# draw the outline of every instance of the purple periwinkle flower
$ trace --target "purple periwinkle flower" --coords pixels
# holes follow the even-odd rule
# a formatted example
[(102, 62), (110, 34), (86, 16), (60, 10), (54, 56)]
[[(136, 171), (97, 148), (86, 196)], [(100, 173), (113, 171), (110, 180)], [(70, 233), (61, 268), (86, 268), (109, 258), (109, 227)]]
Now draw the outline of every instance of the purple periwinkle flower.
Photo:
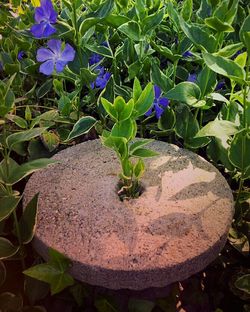
[(17, 58), (20, 62), (26, 55), (27, 54), (23, 51), (19, 51), (17, 57)]
[(154, 88), (155, 97), (154, 100), (152, 107), (146, 112), (145, 116), (149, 116), (153, 113), (153, 109), (155, 110), (155, 114), (157, 119), (159, 119), (163, 113), (165, 108), (169, 105), (169, 101), (167, 98), (163, 97), (161, 97), (161, 90), (159, 86), (155, 85)]
[(44, 38), (48, 37), (56, 32), (56, 29), (51, 25), (56, 23), (58, 13), (55, 11), (53, 6), (51, 0), (41, 0), (41, 6), (36, 8), (34, 17), (36, 24), (33, 25), (30, 30), (32, 34), (35, 38)]
[(52, 39), (48, 41), (47, 46), (48, 44), (48, 49), (46, 48), (38, 48), (36, 58), (38, 62), (42, 62), (44, 63), (40, 65), (39, 71), (44, 74), (47, 75), (51, 75), (54, 71), (55, 69), (57, 73), (58, 73), (62, 72), (64, 68), (68, 63), (69, 62), (74, 60), (75, 55), (75, 51), (72, 46), (66, 43), (64, 50), (62, 50), (62, 41), (57, 39)]
[(215, 88), (216, 91), (223, 89), (224, 85), (225, 87), (225, 82), (226, 81), (222, 80), (218, 82)]
[(192, 52), (188, 51), (185, 52), (181, 55), (185, 58), (192, 57), (193, 56)]
[(100, 66), (97, 66), (98, 74), (98, 76), (95, 81), (91, 83), (91, 88), (94, 89), (95, 87), (100, 89), (104, 89), (106, 86), (110, 77), (111, 77), (111, 73), (107, 72), (105, 72), (105, 68)]
[(189, 74), (188, 77), (187, 81), (190, 82), (191, 82), (195, 83), (197, 80), (197, 76), (194, 72), (193, 74)]
[(92, 54), (89, 59), (89, 65), (92, 65), (98, 63), (102, 60), (103, 57), (100, 55), (96, 53), (92, 53)]
[(239, 55), (244, 52), (242, 50), (238, 50), (232, 57), (233, 60)]

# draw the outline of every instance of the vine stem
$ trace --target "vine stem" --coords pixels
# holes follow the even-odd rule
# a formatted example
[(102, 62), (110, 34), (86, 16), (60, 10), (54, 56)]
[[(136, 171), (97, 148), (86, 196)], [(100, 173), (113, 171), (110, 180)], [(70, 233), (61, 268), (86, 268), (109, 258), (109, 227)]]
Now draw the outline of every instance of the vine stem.
[(79, 32), (77, 22), (77, 20), (76, 5), (74, 0), (72, 2), (73, 14), (73, 18), (72, 20), (75, 31), (75, 42), (77, 49), (78, 54), (81, 67), (82, 69), (83, 65), (81, 56), (81, 52), (79, 38)]

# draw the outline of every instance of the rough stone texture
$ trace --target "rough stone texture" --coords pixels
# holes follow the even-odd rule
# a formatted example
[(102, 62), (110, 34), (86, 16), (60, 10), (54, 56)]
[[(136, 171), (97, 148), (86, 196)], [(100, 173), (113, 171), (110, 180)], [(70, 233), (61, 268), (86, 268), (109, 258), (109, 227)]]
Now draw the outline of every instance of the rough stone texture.
[(149, 147), (159, 152), (161, 155), (146, 160), (147, 169), (142, 181), (147, 190), (137, 199), (121, 202), (115, 191), (118, 180), (117, 175), (120, 169), (117, 159), (112, 151), (101, 146), (100, 140), (86, 142), (64, 150), (54, 156), (61, 162), (32, 175), (26, 186), (24, 202), (30, 200), (35, 193), (40, 192), (38, 220), (34, 245), (37, 251), (46, 259), (48, 246), (54, 248), (68, 256), (73, 262), (71, 272), (74, 277), (87, 283), (114, 289), (124, 288), (137, 290), (153, 287), (162, 287), (179, 280), (183, 280), (201, 270), (217, 257), (225, 242), (233, 214), (233, 200), (231, 191), (226, 181), (216, 168), (199, 156), (191, 152), (166, 143), (157, 141), (150, 143)]

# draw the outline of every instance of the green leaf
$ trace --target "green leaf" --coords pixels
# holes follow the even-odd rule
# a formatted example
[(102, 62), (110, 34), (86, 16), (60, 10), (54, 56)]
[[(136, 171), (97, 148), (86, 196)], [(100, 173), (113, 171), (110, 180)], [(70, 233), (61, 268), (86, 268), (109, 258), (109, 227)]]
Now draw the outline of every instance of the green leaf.
[(250, 15), (248, 15), (244, 21), (241, 27), (240, 32), (239, 31), (241, 41), (244, 43), (248, 51), (249, 54), (250, 52)]
[(182, 3), (182, 7), (181, 14), (182, 16), (185, 21), (189, 21), (192, 15), (193, 11), (193, 0), (186, 0)]
[(223, 22), (215, 16), (204, 19), (206, 20), (205, 21), (205, 24), (211, 28), (217, 31), (218, 32), (234, 32), (234, 28), (229, 24), (225, 22)]
[(6, 114), (8, 115), (4, 116), (9, 120), (13, 122), (19, 127), (24, 129), (28, 128), (28, 126), (27, 121), (23, 118), (17, 115)]
[(149, 110), (153, 103), (154, 99), (154, 94), (153, 87), (152, 83), (148, 83), (147, 85), (142, 92), (138, 100), (135, 102), (133, 116), (136, 118), (143, 115)]
[(242, 49), (244, 45), (241, 43), (234, 43), (236, 44), (227, 45), (214, 54), (214, 55), (218, 55), (224, 57), (230, 58), (231, 57), (237, 52), (241, 49)]
[(9, 258), (13, 256), (18, 252), (19, 248), (19, 246), (15, 246), (8, 240), (2, 237), (0, 237), (0, 260)]
[(112, 14), (107, 17), (106, 17), (104, 21), (105, 23), (106, 24), (112, 27), (117, 28), (123, 24), (127, 23), (128, 21), (129, 23), (129, 19), (125, 16)]
[(0, 287), (3, 285), (6, 279), (6, 269), (4, 264), (1, 260), (0, 263)]
[(98, 18), (92, 17), (88, 17), (90, 18), (85, 18), (82, 22), (79, 28), (79, 32), (81, 36), (82, 38), (88, 30), (99, 22), (100, 19)]
[(197, 84), (200, 88), (201, 92), (201, 98), (206, 95), (212, 92), (213, 91), (216, 84), (216, 73), (212, 71), (206, 66), (204, 66), (204, 67), (200, 73), (198, 75), (197, 80)]
[(162, 8), (162, 9), (155, 13), (146, 17), (142, 22), (143, 27), (142, 28), (144, 35), (152, 30), (162, 22), (165, 12), (165, 8)]
[(118, 27), (118, 30), (125, 34), (126, 36), (134, 41), (140, 41), (141, 39), (141, 32), (140, 27), (138, 23), (134, 21), (130, 21), (126, 23), (125, 23)]
[(94, 301), (94, 305), (98, 312), (118, 312), (118, 311), (115, 306), (111, 303), (105, 298), (98, 298)]
[(141, 160), (143, 159), (139, 159), (137, 163), (135, 165), (133, 169), (135, 177), (138, 179), (140, 179), (143, 174), (145, 170), (145, 165), (143, 161)]
[(89, 50), (93, 52), (109, 58), (113, 58), (113, 55), (111, 50), (105, 46), (99, 46), (89, 45), (85, 45), (85, 47)]
[(12, 185), (16, 183), (25, 177), (39, 170), (48, 166), (49, 165), (57, 162), (56, 160), (44, 158), (39, 158), (41, 159), (38, 159), (30, 161), (18, 166), (17, 168), (10, 168), (10, 173), (8, 178), (6, 182), (6, 184)]
[(229, 150), (229, 158), (233, 165), (239, 168), (242, 173), (244, 179), (246, 179), (250, 177), (250, 175), (248, 176), (250, 173), (247, 169), (249, 165), (250, 145), (250, 134), (248, 133), (246, 129), (244, 129), (237, 133), (236, 133), (231, 143)]
[(164, 74), (160, 69), (158, 65), (156, 60), (153, 60), (152, 63), (151, 70), (151, 74), (152, 80), (154, 84), (160, 87), (163, 92), (167, 92), (173, 87), (173, 83), (171, 79)]
[(136, 149), (141, 148), (141, 147), (146, 145), (153, 141), (153, 139), (141, 139), (143, 140), (138, 140), (133, 143), (129, 146), (129, 153), (132, 154)]
[(195, 118), (187, 105), (181, 105), (176, 108), (176, 120), (175, 129), (176, 133), (179, 137), (183, 138), (185, 142), (193, 138), (198, 131), (199, 130), (199, 126), (198, 122)]
[(11, 150), (16, 143), (25, 142), (23, 141), (28, 141), (42, 134), (47, 128), (45, 127), (39, 127), (41, 128), (36, 128), (23, 131), (12, 134), (7, 137), (6, 141), (7, 147)]
[(203, 127), (196, 135), (196, 137), (212, 136), (218, 138), (222, 138), (227, 137), (234, 134), (238, 131), (238, 127), (233, 123), (229, 121), (225, 120), (216, 120), (210, 122)]
[(42, 141), (45, 146), (49, 151), (50, 152), (54, 151), (59, 145), (60, 141), (60, 139), (58, 135), (55, 132), (51, 131), (45, 131), (41, 136)]
[(137, 148), (132, 151), (130, 155), (134, 157), (140, 157), (144, 158), (157, 156), (160, 155), (156, 152), (148, 149), (141, 148)]
[(135, 77), (133, 85), (133, 98), (135, 102), (138, 100), (142, 92), (142, 87), (141, 89), (140, 81), (136, 78), (138, 77)]
[(200, 89), (195, 83), (189, 82), (181, 82), (172, 89), (166, 93), (166, 97), (169, 99), (170, 99), (185, 103), (191, 106), (192, 106), (197, 102), (200, 97), (201, 91), (200, 93)]
[(1, 204), (0, 215), (0, 222), (9, 217), (15, 209), (20, 201), (21, 199), (21, 197), (18, 197), (11, 195), (7, 196), (0, 197)]
[(53, 80), (51, 79), (49, 79), (45, 81), (37, 90), (37, 96), (38, 98), (42, 98), (51, 90), (53, 85)]
[(84, 116), (77, 121), (72, 130), (69, 134), (65, 142), (67, 142), (81, 135), (88, 133), (89, 131), (96, 123), (97, 122), (95, 118), (90, 116)]
[(166, 109), (165, 109), (163, 113), (159, 119), (157, 124), (159, 129), (164, 131), (167, 130), (172, 130), (175, 124), (176, 120), (175, 113), (173, 109), (168, 108)]
[(114, 6), (114, 0), (107, 0), (103, 2), (95, 12), (93, 12), (93, 16), (96, 17), (101, 18), (101, 19), (105, 18), (111, 14), (113, 10)]
[(104, 98), (101, 98), (101, 102), (105, 110), (110, 116), (110, 117), (116, 121), (118, 121), (118, 114), (114, 107), (114, 105), (110, 102)]
[(45, 282), (50, 284), (51, 292), (52, 296), (53, 295), (60, 292), (67, 287), (74, 284), (74, 279), (65, 271), (69, 268), (70, 262), (65, 256), (54, 250), (50, 249), (49, 252), (49, 259), (48, 263), (44, 264), (40, 264), (35, 266), (28, 269), (23, 272), (26, 275)]
[(124, 137), (115, 137), (110, 135), (110, 136), (107, 137), (103, 136), (101, 138), (103, 144), (107, 147), (111, 148), (116, 151), (117, 154), (123, 159), (127, 157), (128, 153), (127, 144), (128, 142), (126, 138)]
[(33, 238), (35, 231), (36, 222), (37, 218), (37, 214), (38, 196), (38, 192), (30, 201), (27, 205), (23, 212), (23, 213), (19, 221), (20, 235), (21, 233), (22, 243), (24, 244), (28, 244)]
[(111, 136), (118, 137), (125, 137), (128, 141), (132, 139), (134, 136), (135, 131), (134, 130), (134, 121), (131, 118), (115, 123), (111, 131)]
[[(134, 105), (134, 100), (132, 99), (127, 103), (125, 103), (124, 99), (123, 102), (124, 100), (124, 105), (122, 109), (119, 111), (118, 112), (117, 107), (115, 107), (116, 109), (118, 116), (118, 121), (123, 121), (130, 118), (131, 115), (133, 111)], [(114, 105), (115, 106), (117, 105), (116, 104), (116, 99)], [(124, 98), (119, 97), (122, 99)]]
[(151, 301), (140, 299), (136, 299), (132, 298), (129, 300), (128, 307), (129, 312), (149, 312), (153, 311), (154, 307), (155, 307), (155, 303)]
[(245, 67), (247, 59), (247, 52), (244, 52), (240, 54), (236, 57), (234, 61), (240, 66), (243, 68)]
[(211, 35), (206, 31), (199, 26), (197, 25), (191, 25), (187, 24), (180, 16), (180, 25), (182, 29), (185, 34), (192, 42), (203, 50), (205, 49), (206, 51), (211, 52), (215, 52), (216, 46), (217, 45), (215, 37)]
[(206, 64), (210, 69), (217, 73), (227, 77), (238, 82), (242, 83), (245, 78), (246, 74), (244, 70), (237, 64), (233, 61), (217, 55), (213, 55), (208, 53), (203, 53), (203, 57)]
[(242, 276), (237, 279), (234, 284), (236, 288), (237, 288), (245, 292), (249, 295), (250, 295), (250, 274), (246, 274)]

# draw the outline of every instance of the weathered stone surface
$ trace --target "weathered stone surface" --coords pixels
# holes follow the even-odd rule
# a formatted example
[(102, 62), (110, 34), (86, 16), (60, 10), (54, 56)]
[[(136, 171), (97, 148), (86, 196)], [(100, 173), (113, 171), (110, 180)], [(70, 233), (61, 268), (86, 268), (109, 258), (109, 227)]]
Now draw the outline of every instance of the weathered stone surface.
[(163, 142), (155, 141), (148, 146), (159, 152), (159, 156), (146, 160), (147, 169), (142, 181), (147, 189), (139, 198), (121, 202), (115, 192), (118, 180), (119, 164), (116, 157), (112, 151), (101, 146), (100, 140), (86, 142), (64, 150), (55, 156), (59, 163), (32, 175), (26, 186), (24, 199), (25, 203), (36, 193), (40, 191), (38, 220), (34, 245), (39, 254), (47, 259), (47, 247), (53, 247), (67, 256), (74, 262), (71, 272), (74, 277), (88, 283), (114, 289), (127, 288), (137, 290), (153, 287), (162, 287), (179, 280), (183, 280), (202, 269), (215, 259), (225, 243), (233, 213), (233, 198), (227, 182), (215, 167), (194, 153)]

